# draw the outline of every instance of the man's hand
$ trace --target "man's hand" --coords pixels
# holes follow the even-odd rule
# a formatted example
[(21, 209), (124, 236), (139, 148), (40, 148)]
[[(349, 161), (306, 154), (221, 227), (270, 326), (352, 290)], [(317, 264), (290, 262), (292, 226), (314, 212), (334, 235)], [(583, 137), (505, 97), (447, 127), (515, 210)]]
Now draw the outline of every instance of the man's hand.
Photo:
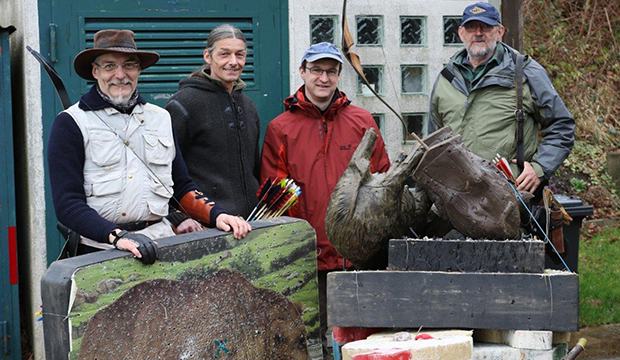
[(252, 229), (250, 224), (240, 217), (233, 216), (226, 214), (220, 214), (216, 219), (216, 227), (221, 230), (226, 232), (233, 231), (233, 234), (236, 239), (241, 239), (245, 237)]
[[(158, 257), (157, 242), (153, 241), (145, 235), (132, 233), (127, 233), (117, 241), (116, 246), (117, 249), (131, 252), (135, 257), (139, 259), (145, 264), (153, 264)], [(111, 233), (109, 237), (111, 244), (115, 238)], [(117, 228), (114, 232), (118, 233), (121, 230)]]
[(203, 230), (203, 229), (200, 223), (192, 218), (188, 218), (179, 224), (176, 228), (176, 232), (177, 234), (188, 233)]
[[(529, 162), (524, 162), (524, 168), (522, 172), (517, 179), (519, 185), (517, 190), (523, 190), (532, 193), (537, 189), (541, 182), (536, 174), (534, 169)], [(518, 161), (514, 158), (511, 162), (515, 163)]]

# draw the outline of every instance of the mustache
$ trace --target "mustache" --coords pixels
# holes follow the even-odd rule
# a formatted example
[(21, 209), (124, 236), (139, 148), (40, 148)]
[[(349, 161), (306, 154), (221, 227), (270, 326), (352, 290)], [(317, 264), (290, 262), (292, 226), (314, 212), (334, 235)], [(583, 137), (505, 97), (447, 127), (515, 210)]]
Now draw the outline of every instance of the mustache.
[(113, 79), (108, 82), (109, 85), (124, 85), (132, 83), (130, 82), (132, 81), (127, 78), (123, 79)]

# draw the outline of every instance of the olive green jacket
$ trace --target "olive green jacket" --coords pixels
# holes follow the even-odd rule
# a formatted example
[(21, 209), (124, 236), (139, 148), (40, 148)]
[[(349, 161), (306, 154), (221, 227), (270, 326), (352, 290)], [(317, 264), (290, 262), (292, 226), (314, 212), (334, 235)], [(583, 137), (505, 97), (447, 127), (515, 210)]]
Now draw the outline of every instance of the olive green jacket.
[[(514, 76), (517, 51), (502, 43), (497, 44), (504, 47), (504, 54), (501, 62), (485, 74), (469, 91), (455, 61), (466, 55), (466, 50), (462, 49), (453, 56), (445, 68), (455, 76), (450, 83), (441, 73), (437, 78), (431, 96), (430, 116), (424, 129), (427, 134), (448, 125), (456, 134), (460, 134), (467, 148), (478, 156), (491, 160), (498, 154), (509, 160), (516, 159), (517, 150), (516, 96)], [(524, 63), (523, 109), (525, 113), (524, 134), (525, 161), (530, 162), (541, 179), (548, 179), (567, 157), (573, 146), (575, 121), (552, 85), (544, 68), (534, 60), (528, 58)], [(515, 175), (519, 174), (516, 164), (512, 164), (512, 169)], [(542, 140), (539, 144), (539, 130), (542, 134)]]

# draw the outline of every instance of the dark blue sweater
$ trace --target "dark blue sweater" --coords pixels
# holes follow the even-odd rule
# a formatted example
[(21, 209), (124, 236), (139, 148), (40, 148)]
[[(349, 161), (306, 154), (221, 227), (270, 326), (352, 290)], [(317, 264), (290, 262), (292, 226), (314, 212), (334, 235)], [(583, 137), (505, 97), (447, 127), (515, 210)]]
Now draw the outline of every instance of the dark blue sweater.
[[(49, 138), (47, 155), (53, 203), (58, 221), (85, 237), (101, 242), (109, 243), (108, 235), (117, 225), (103, 218), (93, 209), (87, 205), (84, 189), (84, 179), (83, 170), (85, 154), (82, 134), (74, 119), (68, 114), (62, 111), (56, 118), (53, 124)], [(188, 174), (187, 168), (175, 138), (176, 156), (172, 164), (172, 171), (174, 198), (169, 202), (172, 206), (178, 208), (177, 203), (187, 192), (198, 189)], [(87, 111), (101, 110), (112, 105), (102, 99), (94, 85), (81, 99), (79, 105), (80, 109)], [(226, 212), (216, 204), (210, 212), (211, 227), (214, 227), (217, 216)], [(146, 100), (139, 95), (138, 104), (145, 104)]]

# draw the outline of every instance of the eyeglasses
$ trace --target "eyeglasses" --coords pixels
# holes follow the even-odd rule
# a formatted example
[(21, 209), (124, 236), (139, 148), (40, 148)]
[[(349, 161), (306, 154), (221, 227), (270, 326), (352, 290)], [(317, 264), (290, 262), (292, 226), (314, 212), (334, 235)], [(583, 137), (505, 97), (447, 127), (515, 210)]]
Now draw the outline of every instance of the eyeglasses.
[(339, 76), (340, 72), (340, 70), (336, 69), (323, 69), (319, 67), (313, 67), (311, 68), (306, 68), (311, 74), (317, 76), (321, 76), (324, 72), (327, 73), (328, 77), (335, 77)]
[(113, 72), (117, 71), (118, 67), (121, 66), (126, 71), (135, 71), (139, 69), (140, 67), (140, 63), (131, 61), (132, 62), (126, 62), (121, 64), (115, 63), (106, 63), (102, 65), (100, 65), (95, 62), (92, 63), (99, 68), (100, 68), (107, 72)]
[(480, 28), (482, 32), (487, 33), (491, 32), (497, 25), (490, 25), (485, 23), (479, 24), (468, 23), (463, 26), (467, 32), (472, 33), (476, 32), (478, 28)]

